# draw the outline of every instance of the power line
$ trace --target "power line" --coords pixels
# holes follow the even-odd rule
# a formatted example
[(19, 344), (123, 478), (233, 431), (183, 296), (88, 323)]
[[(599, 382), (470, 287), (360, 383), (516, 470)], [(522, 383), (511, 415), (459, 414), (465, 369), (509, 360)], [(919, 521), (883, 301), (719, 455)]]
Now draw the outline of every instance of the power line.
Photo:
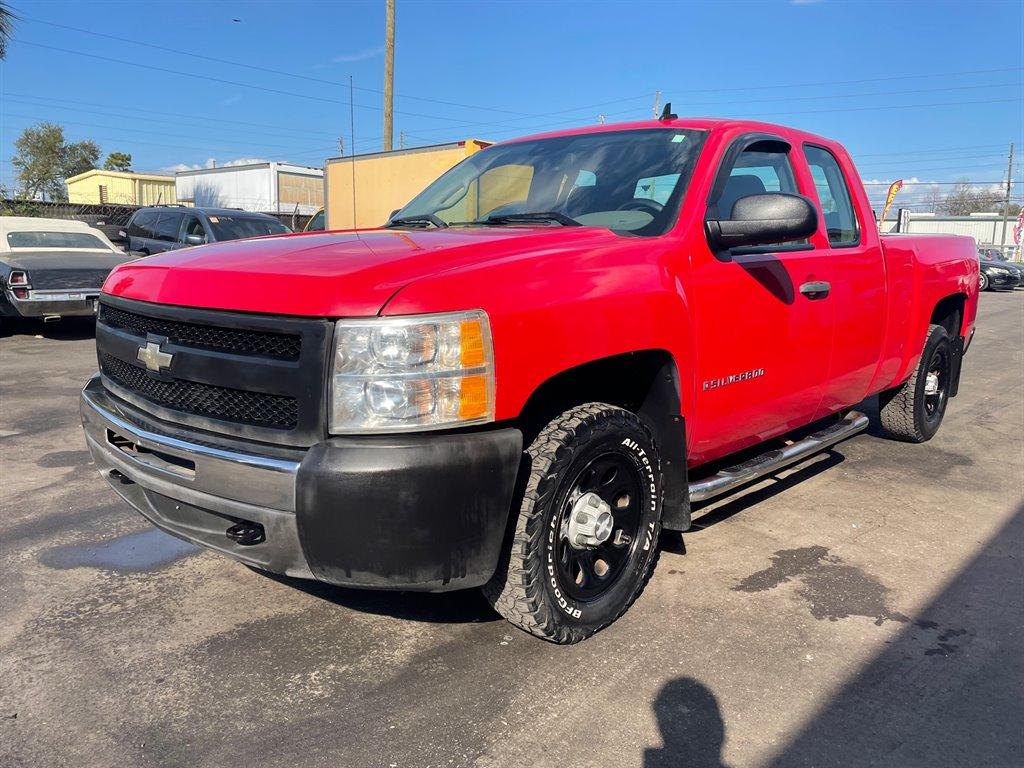
[[(38, 106), (35, 102), (42, 102), (42, 106), (52, 105), (73, 111), (88, 112), (101, 115), (110, 115), (109, 109), (124, 109), (124, 105), (108, 104), (92, 101), (83, 101), (49, 97), (45, 98), (34, 95), (0, 90), (0, 94), (14, 101), (22, 101), (27, 104)], [(329, 136), (334, 135), (329, 131), (313, 131), (285, 126), (222, 118), (212, 118), (197, 114), (191, 114), (161, 111), (137, 107), (133, 105), (131, 109), (133, 113), (179, 117), (196, 120), (233, 125), (251, 126), (296, 132), (322, 136)], [(107, 107), (108, 111), (99, 111), (65, 106), (66, 104), (102, 107)], [(170, 122), (168, 121), (153, 121), (157, 122)]]
[[(336, 86), (345, 86), (343, 82), (294, 73), (232, 60), (224, 59), (175, 48), (140, 41), (48, 21), (21, 16), (22, 21), (55, 27), (116, 41), (120, 43), (127, 43), (213, 62), (307, 81)], [(400, 98), (463, 108), (526, 116), (531, 116), (531, 114), (517, 111), (448, 101), (412, 95), (396, 94)], [(380, 94), (384, 91), (371, 88), (354, 86), (354, 90), (364, 92)]]
[(895, 155), (924, 154), (932, 154), (941, 152), (954, 151), (958, 152), (978, 149), (1003, 148), (1003, 144), (993, 144), (989, 145), (978, 145), (963, 147), (944, 148), (924, 150), (910, 150), (894, 152), (872, 153), (852, 153), (856, 157), (871, 157)]

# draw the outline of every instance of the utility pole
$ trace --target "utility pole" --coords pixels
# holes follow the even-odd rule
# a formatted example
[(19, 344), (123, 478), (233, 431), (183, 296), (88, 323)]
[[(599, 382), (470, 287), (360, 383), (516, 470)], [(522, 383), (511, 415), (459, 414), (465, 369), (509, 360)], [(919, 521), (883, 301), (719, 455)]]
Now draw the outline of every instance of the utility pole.
[(605, 124), (606, 120), (606, 118), (604, 114), (600, 114), (597, 116), (597, 120), (598, 124)]
[(400, 149), (406, 149), (406, 131), (403, 130), (399, 132), (399, 145)]
[(345, 152), (345, 148), (344, 137), (340, 136), (338, 139), (339, 153), (340, 156), (344, 156)]
[(1008, 164), (1005, 190), (1002, 232), (1000, 245), (1005, 247), (1008, 221), (1010, 210), (1013, 165), (1014, 145), (1011, 141), (1009, 149)]
[(386, 0), (386, 25), (383, 121), (383, 150), (390, 151), (393, 147), (393, 94), (394, 60), (395, 12), (395, 0)]
[(656, 89), (655, 96), (652, 110), (653, 116), (656, 120), (660, 115), (660, 103), (661, 91)]

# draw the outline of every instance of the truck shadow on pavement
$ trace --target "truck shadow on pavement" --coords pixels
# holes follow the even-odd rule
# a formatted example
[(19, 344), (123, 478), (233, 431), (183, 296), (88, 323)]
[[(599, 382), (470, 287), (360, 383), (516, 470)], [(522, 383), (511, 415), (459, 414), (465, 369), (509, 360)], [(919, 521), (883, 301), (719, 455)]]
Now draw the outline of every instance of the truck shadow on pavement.
[(694, 505), (693, 511), (694, 517), (690, 532), (697, 533), (716, 524), (728, 519), (781, 493), (839, 465), (845, 461), (845, 457), (834, 448), (805, 460), (794, 472), (791, 466), (779, 472), (790, 472), (784, 476), (768, 475), (753, 482), (751, 486), (771, 480), (771, 484), (749, 491), (739, 491), (740, 496), (726, 496), (724, 501), (713, 499), (704, 504)]
[[(1020, 590), (1022, 571), (1020, 554), (1024, 549), (1024, 504), (918, 616), (887, 642), (884, 650), (852, 676), (766, 765), (777, 768), (888, 766), (895, 768), (932, 768), (936, 766), (1024, 766), (1024, 697), (1024, 655), (1021, 651), (1020, 627), (1024, 625), (1024, 604)], [(664, 746), (644, 751), (644, 768), (725, 768), (720, 754), (728, 732), (717, 697), (703, 684), (687, 676), (666, 683), (653, 704)]]
[(478, 589), (469, 589), (439, 593), (377, 591), (342, 587), (324, 583), (278, 575), (253, 569), (256, 573), (330, 603), (357, 611), (412, 621), (447, 624), (492, 622), (502, 620), (486, 601)]

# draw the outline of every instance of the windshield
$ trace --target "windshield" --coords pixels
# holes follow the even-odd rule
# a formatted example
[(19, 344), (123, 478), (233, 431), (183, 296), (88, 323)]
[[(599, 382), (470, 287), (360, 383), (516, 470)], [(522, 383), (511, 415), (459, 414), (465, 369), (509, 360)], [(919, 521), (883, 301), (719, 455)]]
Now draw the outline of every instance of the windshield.
[(75, 232), (29, 231), (7, 233), (8, 246), (12, 248), (37, 249), (48, 248), (101, 250), (109, 251), (110, 247), (97, 237), (87, 233)]
[[(511, 224), (522, 214), (560, 214), (578, 224), (649, 236), (663, 234), (673, 222), (705, 135), (702, 131), (660, 128), (563, 136), (494, 146), (476, 153), (442, 176), (392, 218), (427, 221), (433, 217), (446, 224)], [(560, 222), (558, 216), (529, 222)]]
[(231, 240), (270, 235), (284, 234), (290, 231), (285, 225), (272, 218), (262, 218), (241, 216), (209, 215), (209, 220), (214, 236), (217, 241)]

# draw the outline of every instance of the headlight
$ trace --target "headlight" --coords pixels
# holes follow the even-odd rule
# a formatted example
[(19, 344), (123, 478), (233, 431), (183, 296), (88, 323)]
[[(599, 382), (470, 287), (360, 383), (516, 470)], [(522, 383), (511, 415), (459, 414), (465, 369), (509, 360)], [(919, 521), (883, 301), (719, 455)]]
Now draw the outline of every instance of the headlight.
[(999, 268), (991, 268), (990, 271), (992, 274), (1001, 275), (1009, 275), (1010, 271), (1005, 269)]
[(336, 323), (329, 428), (332, 434), (399, 432), (442, 428), (483, 423), (494, 420), (494, 373), (489, 323), (483, 311), (360, 320), (341, 320)]

